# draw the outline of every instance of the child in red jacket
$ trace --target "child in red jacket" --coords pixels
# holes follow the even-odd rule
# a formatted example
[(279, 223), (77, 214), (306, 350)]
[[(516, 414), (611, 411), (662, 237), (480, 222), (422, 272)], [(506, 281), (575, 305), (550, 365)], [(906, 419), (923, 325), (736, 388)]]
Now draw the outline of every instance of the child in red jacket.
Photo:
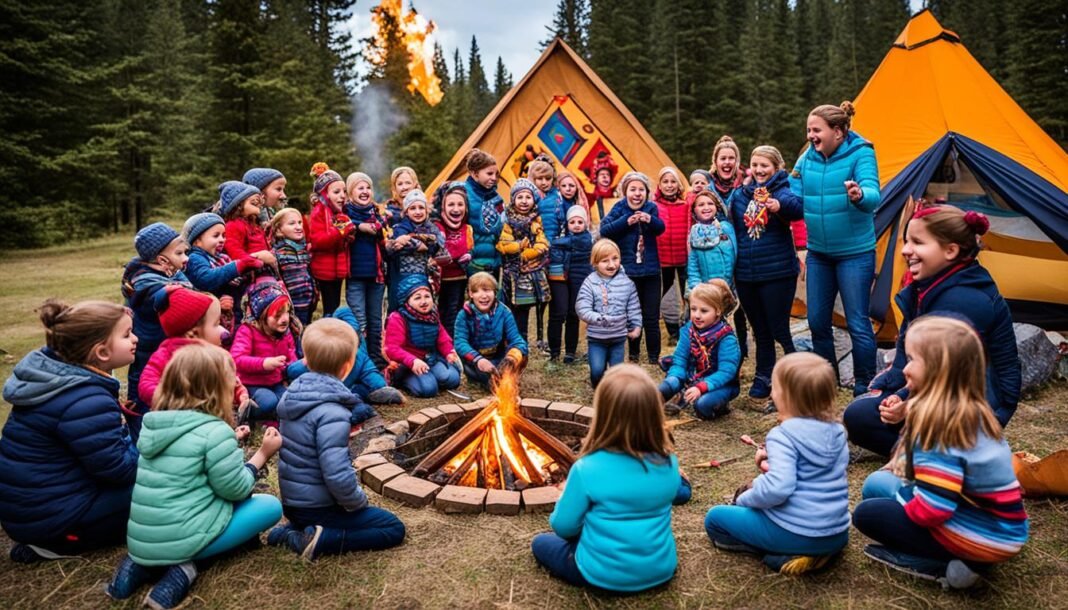
[[(656, 238), (660, 258), (661, 272), (662, 297), (667, 293), (678, 278), (678, 295), (680, 299), (685, 290), (687, 279), (687, 243), (691, 221), (691, 209), (682, 192), (682, 182), (674, 167), (664, 167), (659, 171), (657, 188), (653, 196), (660, 217), (666, 227), (665, 231)], [(669, 320), (665, 318), (665, 326), (669, 335), (673, 340), (677, 340), (681, 322), (680, 318)]]
[(267, 280), (251, 287), (248, 294), (248, 309), (245, 321), (237, 331), (231, 349), (231, 353), (235, 361), (238, 378), (246, 386), (257, 407), (249, 416), (258, 419), (273, 419), (278, 403), (286, 389), (284, 383), (286, 366), (298, 360), (295, 338), (290, 327), (292, 312), (292, 306), (284, 288), (277, 281)]
[(277, 277), (277, 262), (268, 245), (266, 234), (259, 221), (263, 197), (258, 188), (238, 181), (228, 181), (219, 185), (220, 199), (216, 205), (220, 216), (225, 220), (225, 240), (223, 247), (225, 254), (232, 260), (239, 260), (249, 257), (256, 258), (272, 268)]
[(390, 363), (387, 372), (389, 382), (394, 386), (403, 388), (416, 398), (429, 398), (437, 395), (440, 390), (452, 390), (459, 386), (461, 380), (460, 361), (450, 335), (441, 324), (440, 317), (435, 307), (430, 287), (425, 276), (415, 274), (404, 277), (398, 284), (398, 295), (403, 303), (398, 310), (390, 314), (387, 322), (385, 336), (385, 354)]
[(320, 162), (313, 165), (311, 174), (315, 179), (310, 200), (312, 208), (307, 223), (309, 248), (311, 252), (310, 270), (319, 287), (323, 305), (323, 316), (330, 316), (340, 304), (343, 282), (350, 272), (349, 244), (354, 239), (357, 228), (342, 211), (346, 198), (345, 183), (340, 174), (330, 169), (326, 163)]
[(448, 259), (442, 258), (441, 267), (441, 285), (438, 296), (439, 308), (443, 325), (451, 335), (454, 331), (455, 320), (464, 302), (467, 290), (467, 265), (471, 259), (471, 249), (473, 245), (473, 233), (467, 219), (467, 196), (465, 184), (461, 181), (445, 182), (439, 187), (434, 195), (432, 208), (440, 210), (440, 218), (435, 222), (445, 238), (445, 249), (449, 255)]

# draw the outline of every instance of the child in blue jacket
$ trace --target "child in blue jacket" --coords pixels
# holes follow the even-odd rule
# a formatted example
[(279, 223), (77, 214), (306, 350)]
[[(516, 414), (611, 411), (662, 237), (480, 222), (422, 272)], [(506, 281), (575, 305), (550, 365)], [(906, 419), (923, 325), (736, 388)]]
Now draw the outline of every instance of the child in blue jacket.
[(380, 550), (398, 545), (404, 540), (404, 524), (392, 513), (369, 505), (351, 461), (348, 447), (352, 406), (359, 400), (340, 380), (348, 375), (356, 359), (357, 334), (349, 325), (339, 320), (324, 318), (313, 323), (305, 331), (302, 341), (309, 372), (296, 379), (286, 393), (278, 408), (282, 438), (278, 475), (283, 508), (288, 523), (270, 530), (268, 544), (286, 547), (309, 560), (325, 555), (362, 550)]
[(693, 204), (694, 223), (691, 227), (688, 238), (689, 249), (686, 286), (687, 292), (691, 291), (697, 285), (717, 278), (726, 281), (728, 285), (733, 285), (735, 260), (737, 255), (737, 240), (733, 226), (726, 213), (725, 205), (713, 191), (702, 191), (695, 194)]
[(390, 313), (395, 311), (404, 303), (399, 298), (400, 285), (407, 277), (422, 276), (429, 284), (431, 259), (444, 252), (445, 240), (443, 233), (429, 218), (429, 204), (423, 191), (414, 188), (404, 198), (403, 218), (394, 226), (391, 239), (386, 242), (386, 249), (391, 255), (390, 263), (392, 270), (390, 280), (388, 306)]
[(348, 198), (342, 210), (357, 227), (354, 238), (349, 245), (349, 258), (350, 270), (346, 285), (346, 301), (356, 315), (366, 350), (376, 362), (383, 361), (381, 353), (382, 305), (385, 289), (381, 246), (386, 225), (373, 199), (374, 192), (371, 178), (363, 172), (354, 172), (346, 178), (346, 191)]
[(690, 321), (682, 328), (669, 371), (659, 388), (666, 401), (681, 392), (685, 404), (692, 404), (699, 417), (712, 420), (727, 413), (729, 402), (739, 394), (738, 372), (740, 364), (740, 352), (737, 339), (725, 319), (735, 305), (733, 296), (726, 282), (716, 278), (709, 283), (698, 284), (689, 295)]
[(551, 295), (548, 332), (550, 360), (558, 359), (561, 349), (561, 339), (563, 334), (564, 352), (563, 364), (571, 364), (575, 361), (579, 335), (579, 319), (576, 309), (578, 294), (583, 282), (593, 270), (590, 261), (593, 244), (592, 235), (589, 231), (588, 212), (583, 206), (575, 205), (568, 208), (564, 222), (564, 233), (551, 241), (548, 272)]
[(772, 391), (780, 425), (772, 429), (766, 437), (767, 448), (758, 450), (755, 462), (763, 472), (737, 495), (733, 505), (714, 506), (707, 514), (705, 524), (707, 533), (718, 550), (762, 554), (765, 565), (783, 574), (796, 575), (825, 566), (847, 544), (850, 521), (846, 472), (849, 454), (845, 430), (835, 419), (837, 385), (833, 369), (823, 358), (811, 353), (796, 353), (784, 357), (775, 367)]
[(232, 336), (242, 319), (241, 301), (252, 272), (263, 268), (264, 263), (260, 260), (250, 256), (234, 261), (224, 252), (225, 232), (225, 220), (217, 214), (209, 212), (192, 215), (183, 226), (182, 236), (190, 248), (186, 268), (186, 274), (193, 287), (200, 291), (214, 294), (232, 315), (226, 316), (229, 323), (223, 323)]
[(488, 388), (492, 377), (498, 372), (498, 366), (507, 358), (519, 364), (528, 357), (528, 344), (523, 338), (508, 307), (497, 300), (498, 285), (493, 276), (485, 272), (477, 272), (468, 281), (469, 299), (457, 316), (454, 342), (456, 350), (462, 361), (464, 371), (470, 381), (476, 382)]
[[(624, 205), (616, 205), (600, 223), (600, 236), (614, 240), (620, 248), (623, 268), (636, 287), (640, 304), (648, 361), (657, 365), (660, 356), (661, 344), (660, 327), (661, 271), (656, 238), (666, 230), (666, 226), (659, 216), (657, 204), (649, 200), (651, 189), (649, 178), (640, 172), (631, 171), (624, 175), (619, 184), (619, 191), (622, 195)], [(641, 334), (629, 341), (629, 357), (632, 362), (638, 362)]]

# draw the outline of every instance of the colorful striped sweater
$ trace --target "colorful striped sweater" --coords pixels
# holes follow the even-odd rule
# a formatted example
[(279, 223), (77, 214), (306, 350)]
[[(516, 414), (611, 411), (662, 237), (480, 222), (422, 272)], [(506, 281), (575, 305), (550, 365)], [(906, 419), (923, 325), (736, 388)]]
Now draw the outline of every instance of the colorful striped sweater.
[(1018, 553), (1028, 537), (1028, 518), (1023, 506), (1020, 488), (1012, 467), (1011, 452), (1006, 440), (993, 440), (979, 431), (976, 446), (970, 449), (951, 448), (942, 450), (923, 451), (917, 445), (912, 454), (915, 483), (903, 487), (898, 493), (898, 498), (912, 522), (929, 529), (933, 537), (950, 552), (963, 559), (987, 563), (1003, 562)]

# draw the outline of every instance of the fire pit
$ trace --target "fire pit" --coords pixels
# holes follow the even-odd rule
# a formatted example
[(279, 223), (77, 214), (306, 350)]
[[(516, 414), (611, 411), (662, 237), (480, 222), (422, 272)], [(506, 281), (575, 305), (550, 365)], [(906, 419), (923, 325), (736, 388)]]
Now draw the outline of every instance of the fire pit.
[(556, 485), (565, 480), (593, 415), (593, 409), (572, 403), (519, 398), (517, 370), (504, 372), (496, 385), (492, 396), (467, 404), (448, 404), (423, 409), (387, 428), (396, 439), (374, 439), (355, 463), (364, 486), (407, 505), (419, 507), (431, 504), (446, 513), (518, 514), (523, 507), (529, 512), (550, 511), (561, 493)]

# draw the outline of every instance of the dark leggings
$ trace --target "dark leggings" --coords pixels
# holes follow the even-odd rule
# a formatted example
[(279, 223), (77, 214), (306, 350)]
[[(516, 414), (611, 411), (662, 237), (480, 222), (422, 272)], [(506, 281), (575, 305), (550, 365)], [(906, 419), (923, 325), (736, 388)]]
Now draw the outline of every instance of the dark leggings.
[(741, 354), (740, 355), (741, 361), (748, 357), (748, 328), (746, 315), (743, 307), (739, 306), (735, 311), (733, 318), (734, 323), (733, 328), (738, 339)]
[(463, 305), (467, 290), (467, 280), (448, 280), (441, 283), (438, 299), (438, 307), (442, 324), (450, 336), (454, 336), (456, 318)]
[[(635, 277), (630, 278), (635, 284), (642, 314), (642, 323), (648, 359), (652, 363), (656, 363), (659, 358), (661, 349), (660, 320), (661, 281), (659, 275)], [(640, 336), (629, 341), (629, 358), (634, 361), (639, 359), (641, 340)]]
[(549, 306), (549, 303), (545, 302), (537, 303), (536, 312), (536, 335), (538, 341), (544, 341), (545, 317), (545, 313)]
[(529, 304), (527, 305), (509, 305), (509, 308), (512, 312), (516, 322), (520, 335), (526, 343), (527, 341), (530, 311), (534, 308), (535, 304)]
[(323, 317), (329, 316), (340, 306), (341, 300), (343, 279), (329, 281), (321, 280), (316, 280), (319, 287), (323, 305)]
[(849, 441), (856, 445), (876, 453), (881, 456), (889, 456), (898, 439), (903, 423), (893, 425), (882, 422), (879, 411), (879, 404), (891, 394), (887, 392), (878, 392), (873, 395), (869, 394), (860, 396), (848, 405), (843, 415), (843, 423), (847, 430)]
[(585, 278), (572, 273), (566, 281), (550, 281), (551, 297), (548, 330), (548, 340), (551, 357), (557, 357), (561, 351), (561, 335), (563, 335), (564, 351), (565, 355), (574, 355), (577, 349), (579, 334), (579, 320), (575, 308), (578, 292)]
[[(678, 266), (676, 267), (662, 267), (661, 272), (661, 298), (668, 293), (677, 278), (678, 280), (678, 295), (681, 300), (685, 292), (688, 278), (686, 266)], [(670, 331), (674, 329), (673, 335), (678, 335), (678, 330), (686, 316), (688, 306), (683, 298), (682, 307), (679, 313), (679, 318), (675, 320), (669, 320), (665, 319), (665, 325)]]
[(124, 545), (126, 541), (126, 532), (130, 509), (132, 486), (128, 488), (103, 488), (79, 520), (52, 538), (33, 540), (18, 539), (16, 542), (31, 544), (62, 555), (76, 555), (93, 550)]
[(906, 514), (904, 508), (895, 498), (873, 498), (861, 501), (855, 508), (853, 514), (853, 525), (866, 536), (893, 550), (911, 555), (945, 561), (950, 561), (957, 558), (935, 540), (928, 529), (913, 522)]
[(747, 317), (753, 328), (756, 346), (756, 368), (755, 375), (770, 383), (772, 370), (776, 361), (775, 342), (779, 343), (787, 354), (795, 351), (790, 330), (790, 316), (796, 285), (797, 275), (784, 278), (759, 282), (751, 282), (737, 281), (737, 288), (740, 300), (745, 309)]

